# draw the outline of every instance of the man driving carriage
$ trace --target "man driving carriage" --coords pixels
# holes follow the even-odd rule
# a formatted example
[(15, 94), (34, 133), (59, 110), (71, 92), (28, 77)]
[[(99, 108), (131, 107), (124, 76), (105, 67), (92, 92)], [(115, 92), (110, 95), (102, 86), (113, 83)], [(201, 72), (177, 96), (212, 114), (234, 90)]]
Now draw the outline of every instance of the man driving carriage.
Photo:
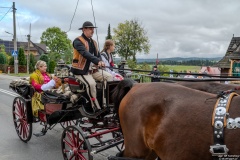
[(77, 37), (73, 42), (73, 58), (71, 71), (75, 76), (78, 79), (85, 84), (87, 93), (89, 97), (91, 104), (91, 106), (95, 112), (96, 112), (101, 109), (101, 108), (98, 102), (96, 92), (96, 84), (95, 80), (100, 81), (112, 81), (112, 75), (109, 73), (103, 70), (98, 68), (99, 67), (104, 67), (105, 63), (100, 59), (100, 54), (98, 51), (97, 43), (92, 38), (94, 32), (94, 28), (96, 28), (91, 22), (87, 21), (85, 22), (84, 22), (81, 28), (78, 29), (83, 31), (81, 36)]

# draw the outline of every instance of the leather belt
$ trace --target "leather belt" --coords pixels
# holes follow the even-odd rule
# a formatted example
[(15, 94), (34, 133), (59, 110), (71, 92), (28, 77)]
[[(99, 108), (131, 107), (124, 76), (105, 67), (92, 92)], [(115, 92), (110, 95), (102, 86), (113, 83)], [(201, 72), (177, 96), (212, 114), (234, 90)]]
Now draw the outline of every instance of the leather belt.
[(88, 72), (89, 74), (93, 74), (99, 71), (97, 70), (99, 69), (92, 69), (94, 70), (89, 70)]

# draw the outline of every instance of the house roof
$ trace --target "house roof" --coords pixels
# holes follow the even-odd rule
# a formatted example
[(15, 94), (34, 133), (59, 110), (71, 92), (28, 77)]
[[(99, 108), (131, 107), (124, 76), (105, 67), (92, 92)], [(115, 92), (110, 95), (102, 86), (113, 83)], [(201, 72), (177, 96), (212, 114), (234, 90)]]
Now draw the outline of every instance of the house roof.
[(235, 59), (240, 59), (240, 37), (232, 37), (232, 39), (227, 50), (225, 55), (217, 64), (213, 65), (213, 66), (221, 68), (230, 68), (230, 60)]
[(232, 39), (230, 43), (226, 53), (230, 53), (234, 52), (238, 50), (239, 52), (240, 44), (240, 37), (232, 37)]
[[(36, 43), (32, 43), (34, 42), (30, 41), (30, 51), (36, 51), (40, 54), (39, 55), (45, 54), (43, 53), (47, 53), (46, 49), (46, 45), (44, 44)], [(0, 40), (0, 45), (4, 44), (3, 45), (5, 46), (5, 50), (7, 53), (11, 53), (14, 49), (14, 42), (12, 41)], [(17, 47), (19, 50), (20, 46), (21, 48), (22, 46), (25, 51), (28, 50), (28, 42), (17, 42)]]

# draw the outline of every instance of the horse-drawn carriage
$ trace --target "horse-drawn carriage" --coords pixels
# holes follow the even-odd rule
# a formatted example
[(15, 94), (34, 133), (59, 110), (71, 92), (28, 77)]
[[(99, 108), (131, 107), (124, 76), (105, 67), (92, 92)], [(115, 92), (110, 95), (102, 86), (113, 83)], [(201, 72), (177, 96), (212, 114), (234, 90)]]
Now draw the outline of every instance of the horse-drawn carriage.
[[(45, 135), (47, 131), (52, 129), (55, 125), (59, 123), (63, 126), (64, 130), (62, 134), (61, 141), (62, 153), (65, 160), (76, 159), (87, 159), (92, 160), (93, 156), (92, 155), (115, 146), (121, 151), (123, 144), (123, 137), (120, 130), (120, 124), (113, 107), (113, 103), (110, 97), (110, 93), (118, 83), (117, 81), (109, 82), (105, 84), (101, 82), (97, 82), (98, 101), (103, 104), (101, 111), (95, 113), (90, 105), (89, 106), (90, 101), (86, 93), (84, 85), (78, 80), (72, 76), (65, 75), (60, 75), (60, 78), (67, 80), (67, 84), (69, 87), (72, 94), (70, 95), (77, 97), (73, 102), (70, 97), (50, 91), (46, 91), (41, 94), (42, 96), (41, 102), (44, 106), (44, 110), (38, 110), (38, 120), (34, 119), (32, 112), (31, 99), (35, 91), (28, 81), (21, 80), (12, 82), (10, 85), (11, 89), (21, 96), (14, 98), (12, 109), (14, 125), (19, 138), (24, 142), (28, 142), (31, 138), (32, 134), (32, 124), (40, 122), (43, 127), (40, 133), (35, 134), (33, 135), (40, 136)], [(68, 68), (61, 67), (61, 73), (66, 73)], [(110, 134), (112, 138), (105, 139), (103, 138), (105, 134)], [(90, 140), (95, 138), (95, 141)]]
[[(41, 111), (43, 115), (40, 120), (44, 127), (40, 135), (43, 135), (57, 123), (64, 123), (69, 124), (74, 121), (76, 125), (69, 125), (64, 129), (61, 140), (63, 157), (67, 160), (72, 159), (93, 159), (93, 154), (100, 152), (111, 147), (117, 146), (121, 151), (123, 148), (123, 134), (124, 136), (124, 150), (120, 155), (126, 158), (112, 157), (108, 159), (113, 160), (137, 159), (155, 160), (156, 158), (164, 160), (173, 160), (177, 159), (182, 160), (206, 160), (215, 159), (217, 160), (230, 159), (238, 160), (240, 156), (240, 141), (238, 137), (240, 134), (240, 112), (239, 108), (240, 98), (237, 94), (229, 94), (234, 90), (239, 92), (239, 87), (217, 83), (178, 83), (180, 84), (162, 82), (156, 83), (134, 84), (129, 80), (124, 80), (120, 82), (108, 82), (105, 88), (103, 83), (98, 83), (97, 87), (98, 93), (98, 99), (101, 103), (105, 102), (102, 97), (106, 98), (106, 107), (98, 114), (94, 114), (88, 104), (89, 100), (85, 94), (82, 84), (72, 77), (69, 77), (68, 83), (72, 92), (80, 95), (75, 103), (72, 103), (69, 98), (64, 97), (47, 92), (43, 93), (45, 110)], [(26, 142), (30, 140), (32, 133), (32, 123), (34, 123), (31, 112), (31, 96), (34, 90), (29, 86), (23, 86), (11, 87), (22, 97), (16, 97), (13, 104), (13, 116), (16, 129), (18, 135), (22, 141)], [(108, 133), (112, 134), (112, 138), (106, 140), (102, 139), (102, 135)], [(113, 89), (115, 90), (113, 94), (114, 102), (110, 100), (110, 94)], [(229, 91), (218, 94), (216, 92), (228, 90)], [(96, 138), (97, 142), (93, 143), (92, 138)], [(60, 108), (50, 109), (55, 105)]]

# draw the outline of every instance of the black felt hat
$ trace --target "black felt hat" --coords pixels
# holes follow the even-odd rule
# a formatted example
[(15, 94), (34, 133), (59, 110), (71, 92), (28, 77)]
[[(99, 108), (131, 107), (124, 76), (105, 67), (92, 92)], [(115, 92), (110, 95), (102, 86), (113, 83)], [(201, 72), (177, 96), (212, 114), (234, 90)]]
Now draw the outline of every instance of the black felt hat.
[(84, 28), (98, 28), (94, 26), (93, 25), (90, 21), (85, 21), (87, 22), (84, 22), (81, 28), (78, 29), (81, 30)]

